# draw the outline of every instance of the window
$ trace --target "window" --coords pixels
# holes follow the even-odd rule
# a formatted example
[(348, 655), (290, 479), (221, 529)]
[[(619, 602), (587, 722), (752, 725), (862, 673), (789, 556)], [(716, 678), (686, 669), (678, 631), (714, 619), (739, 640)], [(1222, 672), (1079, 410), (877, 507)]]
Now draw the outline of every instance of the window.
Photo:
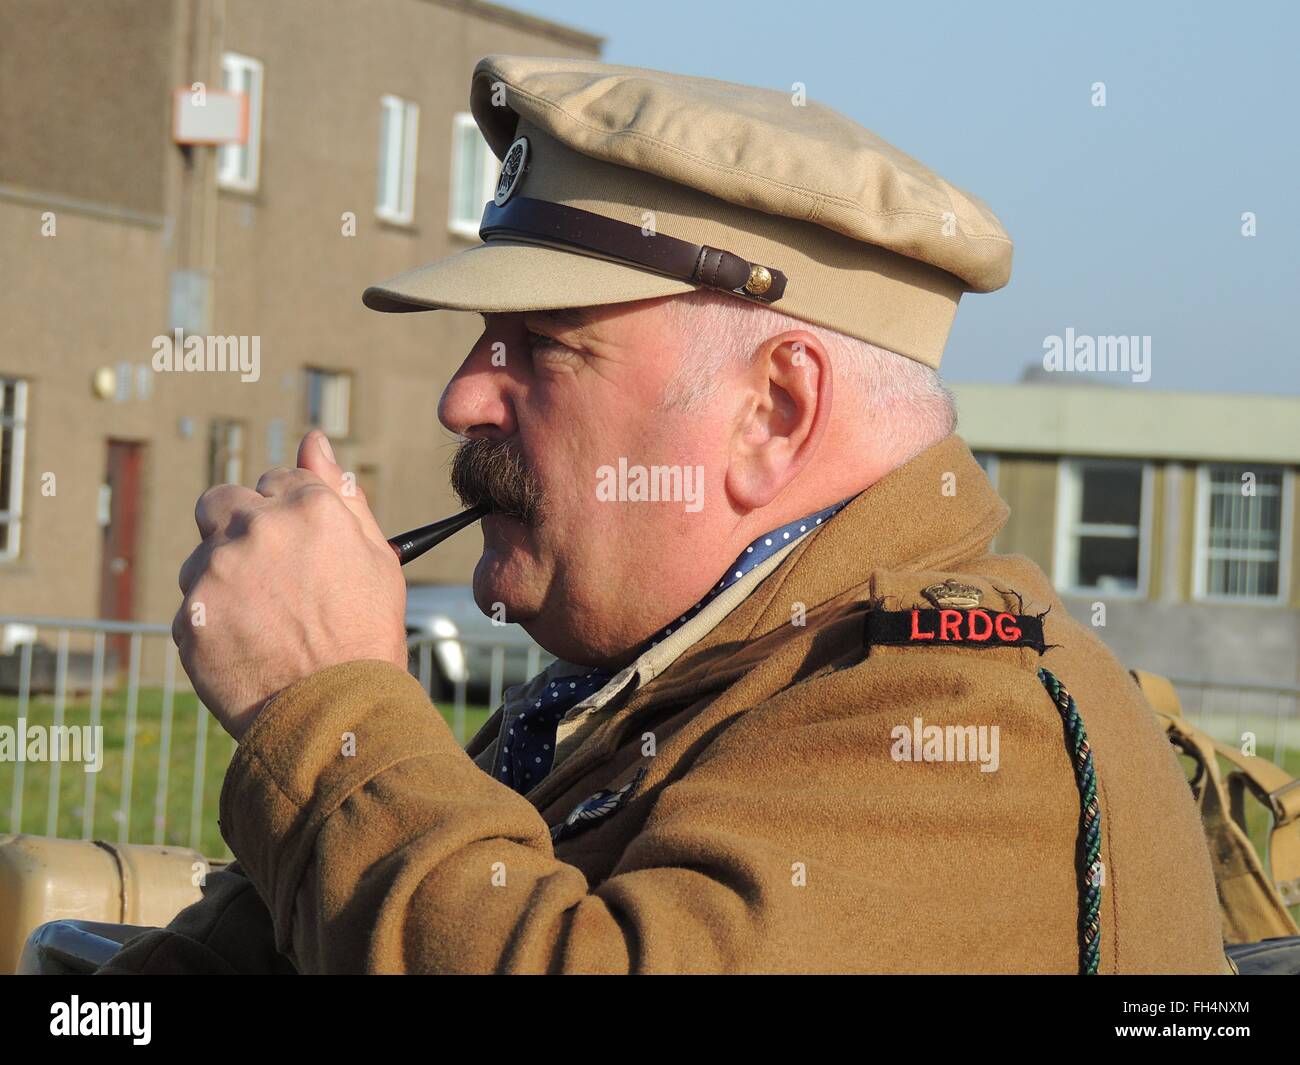
[(212, 421), (209, 441), (208, 480), (209, 485), (228, 484), (240, 484), (242, 480), (245, 430), (243, 424), (237, 421), (222, 419)]
[(267, 462), (272, 465), (279, 465), (284, 463), (286, 459), (286, 442), (287, 428), (285, 419), (281, 418), (270, 419), (267, 426), (266, 447), (266, 454)]
[(1055, 583), (1061, 590), (1144, 595), (1147, 581), (1147, 544), (1150, 522), (1151, 466), (1139, 462), (1114, 460), (1062, 459), (1058, 484)]
[(381, 114), (378, 171), (378, 187), (376, 213), (385, 220), (408, 225), (413, 218), (419, 109), (417, 104), (386, 94), (381, 99)]
[(1276, 467), (1232, 465), (1204, 465), (1197, 470), (1196, 566), (1193, 591), (1197, 598), (1266, 601), (1278, 601), (1285, 597), (1286, 558), (1281, 546), (1287, 542), (1286, 516), (1290, 509), (1290, 482), (1283, 469)]
[(351, 374), (310, 368), (306, 372), (307, 421), (311, 427), (320, 429), (331, 437), (346, 438), (349, 433), (350, 390)]
[(985, 473), (992, 485), (997, 489), (998, 473), (998, 458), (995, 453), (986, 451), (973, 451), (973, 456), (978, 464)]
[[(986, 475), (995, 492), (998, 492), (999, 468), (999, 459), (996, 453), (989, 451), (973, 451), (973, 457)], [(1003, 534), (1001, 529), (990, 542), (989, 548), (991, 551), (1000, 549), (999, 541)]]
[(26, 381), (0, 377), (0, 561), (17, 557), (19, 548), (24, 457), (26, 400)]
[(451, 197), (449, 227), (454, 233), (476, 240), (486, 202), (493, 198), (499, 170), (499, 164), (469, 113), (455, 115), (453, 126)]
[(248, 134), (246, 143), (225, 145), (219, 148), (217, 178), (218, 184), (222, 187), (244, 191), (254, 191), (258, 188), (260, 159), (260, 135), (263, 69), (260, 61), (234, 53), (226, 53), (222, 60), (223, 88), (228, 91), (244, 93), (248, 98)]

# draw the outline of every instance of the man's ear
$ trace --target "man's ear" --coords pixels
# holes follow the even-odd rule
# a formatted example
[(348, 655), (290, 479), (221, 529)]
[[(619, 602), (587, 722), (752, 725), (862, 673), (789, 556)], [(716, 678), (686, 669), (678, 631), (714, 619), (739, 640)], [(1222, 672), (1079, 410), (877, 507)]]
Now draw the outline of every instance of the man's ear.
[(734, 505), (747, 512), (770, 504), (812, 458), (825, 432), (829, 419), (832, 396), (832, 372), (828, 353), (820, 340), (810, 332), (794, 329), (764, 341), (743, 378), (748, 387), (733, 438), (726, 480), (727, 492)]

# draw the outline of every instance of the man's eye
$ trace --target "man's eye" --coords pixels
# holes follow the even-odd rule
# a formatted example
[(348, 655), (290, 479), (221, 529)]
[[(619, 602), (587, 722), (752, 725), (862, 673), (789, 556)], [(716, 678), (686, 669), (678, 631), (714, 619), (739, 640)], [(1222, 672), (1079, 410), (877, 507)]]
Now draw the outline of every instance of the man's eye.
[(567, 356), (571, 357), (577, 354), (573, 350), (552, 337), (528, 330), (526, 336), (530, 351), (534, 356), (561, 357)]

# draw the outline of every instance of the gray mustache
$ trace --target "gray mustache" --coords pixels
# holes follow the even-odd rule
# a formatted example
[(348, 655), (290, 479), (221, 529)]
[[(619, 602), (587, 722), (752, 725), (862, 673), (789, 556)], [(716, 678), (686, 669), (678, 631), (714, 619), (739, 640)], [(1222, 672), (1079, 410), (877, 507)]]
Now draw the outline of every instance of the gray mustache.
[(467, 441), (459, 446), (452, 462), (451, 481), (453, 489), (466, 507), (485, 505), (493, 512), (515, 517), (526, 525), (539, 525), (544, 517), (544, 493), (534, 473), (524, 465), (520, 458), (505, 441), (481, 438)]

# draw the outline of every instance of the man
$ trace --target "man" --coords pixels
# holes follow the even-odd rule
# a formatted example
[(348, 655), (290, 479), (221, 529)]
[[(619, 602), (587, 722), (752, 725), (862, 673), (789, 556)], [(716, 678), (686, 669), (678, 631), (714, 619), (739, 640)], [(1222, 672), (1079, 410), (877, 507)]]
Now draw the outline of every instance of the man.
[(463, 752), (406, 669), (402, 576), (382, 532), (318, 432), (303, 440), (296, 470), (270, 470), (253, 491), (229, 485), (204, 493), (196, 512), (202, 542), (183, 568), (175, 636), (199, 695), (240, 744), (223, 787), (220, 823), (239, 865), (210, 878), (205, 900), (127, 947), (106, 971), (499, 972), (1224, 972), (1219, 917), (1206, 848), (1185, 780), (1137, 687), (1095, 637), (1068, 618), (1045, 577), (1026, 560), (987, 553), (1007, 511), (954, 431), (953, 407), (935, 372), (961, 291), (997, 289), (1008, 279), (1012, 246), (990, 210), (839, 114), (765, 90), (585, 62), (490, 57), (476, 68), (472, 111), (504, 168), (477, 247), (367, 291), (368, 306), (398, 312), (439, 306), (482, 312), (485, 330), (441, 397), (440, 420), (464, 439), (452, 476), (465, 502), (489, 504), (473, 589), (483, 610), (497, 605), (561, 660), (508, 698)]

